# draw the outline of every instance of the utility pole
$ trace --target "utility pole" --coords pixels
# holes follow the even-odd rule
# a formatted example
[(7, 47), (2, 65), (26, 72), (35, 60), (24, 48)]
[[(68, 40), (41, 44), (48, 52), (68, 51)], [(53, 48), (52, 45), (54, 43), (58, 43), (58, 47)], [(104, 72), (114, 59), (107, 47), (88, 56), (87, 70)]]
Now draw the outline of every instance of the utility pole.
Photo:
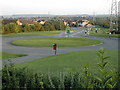
[(111, 6), (110, 17), (110, 31), (115, 31), (113, 30), (118, 31), (118, 14), (117, 5), (117, 1), (116, 0), (112, 0)]
[(50, 20), (50, 11), (48, 11), (48, 17)]
[(120, 0), (118, 3), (118, 31), (120, 31), (120, 5), (119, 7), (120, 3)]
[(61, 29), (61, 19), (60, 21), (60, 31)]
[(93, 23), (95, 26), (96, 17), (95, 12), (93, 12)]

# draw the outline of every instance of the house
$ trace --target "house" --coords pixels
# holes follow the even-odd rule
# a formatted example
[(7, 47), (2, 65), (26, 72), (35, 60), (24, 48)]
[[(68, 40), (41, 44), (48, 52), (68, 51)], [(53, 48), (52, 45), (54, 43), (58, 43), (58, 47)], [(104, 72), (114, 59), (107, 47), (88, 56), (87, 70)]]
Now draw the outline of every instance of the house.
[(82, 23), (83, 28), (84, 27), (89, 24), (89, 21), (85, 21), (83, 22)]
[(22, 20), (17, 20), (17, 24), (20, 25), (26, 25), (24, 24), (30, 25), (34, 25), (35, 22), (31, 19), (20, 19)]
[(15, 22), (19, 25), (22, 25), (21, 21), (19, 19)]
[(71, 23), (75, 25), (78, 23), (74, 21), (74, 22)]
[(39, 23), (42, 25), (44, 25), (46, 21), (40, 21)]
[(64, 25), (67, 26), (67, 22), (64, 21)]
[(77, 26), (80, 27), (82, 26), (82, 20), (78, 20), (77, 22)]
[(73, 21), (72, 24), (73, 27), (76, 27), (77, 26), (77, 22), (75, 21)]
[(38, 24), (44, 25), (45, 24), (47, 20), (44, 20), (40, 19), (36, 21), (40, 23)]
[(87, 24), (87, 27), (92, 27), (92, 24)]

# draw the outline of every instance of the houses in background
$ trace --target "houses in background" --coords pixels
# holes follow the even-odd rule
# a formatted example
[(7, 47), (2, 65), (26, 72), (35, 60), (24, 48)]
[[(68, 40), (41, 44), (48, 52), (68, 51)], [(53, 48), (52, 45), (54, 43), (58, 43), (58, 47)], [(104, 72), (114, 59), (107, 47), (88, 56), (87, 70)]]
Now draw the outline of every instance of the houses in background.
[(67, 17), (54, 17), (50, 18), (32, 18), (18, 19), (5, 19), (1, 22), (5, 24), (13, 22), (19, 25), (25, 25), (23, 24), (31, 25), (35, 25), (33, 24), (38, 23), (42, 25), (43, 25), (47, 22), (63, 22), (65, 26), (69, 26), (68, 25), (71, 27), (92, 27), (92, 24), (90, 24), (90, 21), (82, 19), (78, 19), (74, 20), (73, 18)]
[(78, 20), (76, 21), (72, 21), (64, 22), (65, 25), (68, 25), (74, 27), (92, 27), (92, 24), (90, 24), (90, 21), (86, 20)]

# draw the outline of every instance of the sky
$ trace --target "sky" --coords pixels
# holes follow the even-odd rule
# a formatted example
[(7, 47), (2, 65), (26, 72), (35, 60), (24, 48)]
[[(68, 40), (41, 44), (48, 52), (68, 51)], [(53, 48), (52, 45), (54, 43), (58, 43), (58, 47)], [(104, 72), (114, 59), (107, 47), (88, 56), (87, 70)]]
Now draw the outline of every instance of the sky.
[[(21, 14), (48, 14), (61, 15), (78, 14), (92, 14), (90, 15), (97, 14), (109, 14), (110, 10), (111, 2), (113, 0), (1, 0), (0, 3), (0, 15), (4, 15)], [(120, 1), (120, 0), (116, 0), (119, 1)]]

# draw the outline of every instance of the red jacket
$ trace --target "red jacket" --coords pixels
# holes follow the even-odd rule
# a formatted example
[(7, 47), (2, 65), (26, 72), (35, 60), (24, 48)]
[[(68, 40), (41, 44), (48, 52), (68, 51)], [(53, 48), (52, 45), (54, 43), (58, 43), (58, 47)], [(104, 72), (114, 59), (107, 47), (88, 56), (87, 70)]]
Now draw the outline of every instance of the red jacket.
[(53, 48), (53, 50), (56, 50), (56, 45), (54, 45)]

